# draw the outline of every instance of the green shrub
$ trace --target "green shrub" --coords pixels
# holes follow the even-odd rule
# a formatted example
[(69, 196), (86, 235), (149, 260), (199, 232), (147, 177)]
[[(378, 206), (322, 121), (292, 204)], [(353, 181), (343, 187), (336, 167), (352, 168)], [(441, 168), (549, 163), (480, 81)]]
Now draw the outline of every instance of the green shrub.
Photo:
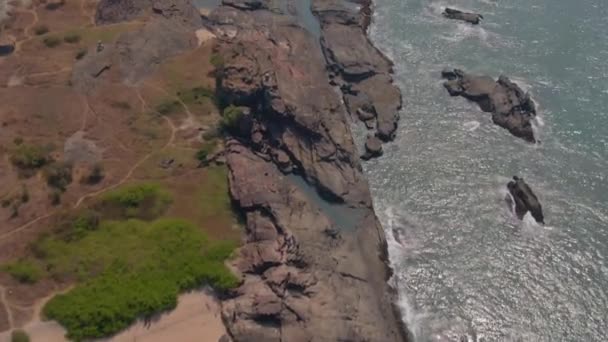
[(48, 149), (40, 146), (23, 143), (19, 145), (12, 151), (10, 159), (12, 164), (21, 169), (37, 169), (42, 167), (46, 164), (51, 160)]
[(11, 342), (30, 342), (30, 339), (28, 335), (25, 331), (17, 329), (18, 330), (13, 330), (11, 334)]
[(81, 39), (81, 37), (77, 34), (69, 34), (65, 36), (64, 36), (63, 40), (67, 43), (73, 44), (78, 43)]
[(42, 275), (42, 271), (40, 267), (35, 263), (31, 261), (25, 260), (20, 260), (9, 264), (3, 265), (2, 269), (13, 277), (13, 278), (22, 283), (26, 283), (30, 284), (34, 283), (38, 281)]
[(202, 87), (196, 87), (191, 89), (183, 91), (178, 91), (177, 95), (183, 102), (188, 104), (193, 103), (202, 103), (202, 99), (209, 99), (213, 101), (215, 100), (215, 95), (214, 91), (208, 88)]
[(97, 184), (102, 181), (105, 176), (103, 166), (100, 164), (95, 164), (91, 169), (88, 175), (84, 177), (81, 179), (81, 183), (92, 185)]
[(53, 11), (58, 9), (64, 5), (65, 5), (65, 0), (61, 0), (63, 1), (56, 2), (52, 2), (45, 5), (45, 8), (48, 10)]
[(238, 285), (238, 280), (224, 264), (235, 248), (234, 242), (210, 243), (198, 227), (182, 220), (164, 219), (149, 223), (138, 220), (104, 222), (100, 228), (90, 232), (75, 244), (47, 238), (45, 247), (49, 269), (53, 272), (62, 272), (84, 276), (87, 280), (65, 294), (54, 297), (44, 308), (44, 313), (48, 318), (58, 320), (68, 331), (68, 337), (75, 340), (108, 336), (127, 327), (140, 317), (149, 318), (161, 311), (174, 308), (177, 302), (177, 296), (180, 292), (198, 287), (206, 283), (220, 290), (232, 288)]
[(220, 69), (224, 67), (225, 62), (223, 58), (220, 54), (215, 53), (213, 54), (212, 54), (210, 58), (210, 62), (216, 69)]
[(224, 109), (222, 116), (221, 124), (222, 128), (228, 131), (232, 131), (237, 130), (240, 122), (244, 115), (245, 108), (231, 105)]
[(35, 28), (34, 29), (34, 33), (37, 35), (41, 35), (45, 34), (49, 32), (49, 28), (45, 25), (40, 25)]
[(206, 141), (211, 141), (216, 139), (220, 137), (221, 135), (220, 129), (216, 126), (212, 126), (214, 127), (211, 127), (206, 131), (202, 133), (202, 138)]
[(177, 101), (165, 101), (157, 106), (156, 109), (157, 112), (162, 115), (169, 115), (173, 113), (178, 112), (181, 108), (181, 104)]
[(87, 53), (87, 49), (83, 48), (84, 49), (79, 50), (77, 54), (75, 55), (75, 59), (78, 60), (82, 59)]
[(168, 207), (172, 200), (170, 194), (159, 185), (155, 183), (141, 183), (139, 184), (129, 185), (109, 192), (102, 196), (98, 205), (101, 211), (107, 215), (113, 217), (124, 218), (122, 217), (131, 218), (152, 219), (161, 215)]
[(54, 206), (61, 204), (61, 199), (62, 191), (57, 189), (53, 189), (49, 194), (48, 196), (51, 204)]
[(70, 163), (62, 162), (57, 162), (49, 165), (44, 169), (44, 175), (48, 185), (62, 192), (66, 190), (67, 186), (72, 183), (72, 166)]
[[(79, 211), (66, 214), (61, 217), (56, 224), (54, 231), (55, 236), (59, 239), (67, 242), (76, 241), (82, 238), (92, 231), (97, 229), (99, 226), (101, 218), (101, 214), (93, 210), (88, 209), (84, 209)], [(43, 255), (42, 250), (38, 249), (36, 255)]]
[(47, 37), (43, 39), (43, 42), (47, 47), (52, 48), (56, 47), (61, 44), (61, 40), (59, 38), (55, 37)]
[(111, 107), (123, 110), (129, 110), (132, 108), (130, 104), (128, 102), (124, 101), (115, 101), (110, 104), (111, 106)]

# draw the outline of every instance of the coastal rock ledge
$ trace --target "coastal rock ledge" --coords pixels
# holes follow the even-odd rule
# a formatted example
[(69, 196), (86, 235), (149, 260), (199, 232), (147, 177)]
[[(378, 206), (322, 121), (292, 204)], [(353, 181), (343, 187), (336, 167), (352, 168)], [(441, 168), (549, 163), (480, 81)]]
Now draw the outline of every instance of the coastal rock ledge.
[[(279, 12), (266, 1), (230, 1), (212, 11), (205, 22), (217, 37), (216, 54), (223, 57), (221, 71), (218, 75), (218, 97), (223, 104), (239, 109), (239, 119), (225, 145), (231, 197), (245, 218), (246, 241), (234, 261), (234, 268), (244, 279), (242, 285), (224, 298), (222, 304), (222, 317), (231, 339), (238, 342), (375, 341), (389, 342), (408, 340), (395, 304), (395, 292), (386, 284), (390, 276), (384, 232), (374, 213), (370, 194), (353, 141), (346, 109), (328, 77), (326, 59), (328, 50), (322, 47), (315, 35), (300, 26), (295, 16)], [(378, 137), (390, 138), (396, 127), (396, 111), (400, 104), (400, 93), (392, 87), (389, 74), (390, 63), (375, 50), (365, 52), (373, 51), (372, 65), (362, 64), (362, 68), (344, 64), (345, 75), (354, 75), (352, 87), (359, 89), (358, 94), (367, 94), (368, 104), (375, 108), (374, 118), (378, 123)], [(351, 24), (330, 24), (337, 32), (327, 32), (328, 19), (322, 20), (321, 40), (337, 42), (341, 33), (355, 44), (368, 42), (361, 24), (366, 21), (357, 14), (344, 10), (335, 18)], [(318, 1), (313, 2), (316, 10), (330, 6), (342, 6), (338, 1)], [(388, 103), (380, 94), (394, 94)], [(381, 118), (381, 113), (391, 113), (389, 118)], [(374, 71), (377, 64), (382, 66), (381, 72)], [(314, 191), (324, 199), (313, 196)]]

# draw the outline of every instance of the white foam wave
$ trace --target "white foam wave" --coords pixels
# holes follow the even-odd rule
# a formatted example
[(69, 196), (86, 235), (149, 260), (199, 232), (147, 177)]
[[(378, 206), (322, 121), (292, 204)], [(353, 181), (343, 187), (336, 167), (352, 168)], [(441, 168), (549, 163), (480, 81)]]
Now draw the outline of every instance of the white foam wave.
[(414, 341), (421, 335), (422, 328), (422, 324), (427, 314), (418, 311), (412, 303), (405, 288), (400, 284), (406, 284), (403, 278), (403, 274), (399, 272), (398, 263), (402, 260), (407, 249), (405, 245), (403, 227), (400, 223), (401, 219), (393, 207), (389, 207), (384, 211), (386, 236), (389, 253), (389, 257), (394, 273), (390, 282), (398, 291), (399, 297), (397, 303), (401, 312), (402, 318), (411, 334), (413, 335)]
[(467, 121), (469, 122), (465, 122), (464, 125), (463, 125), (466, 130), (470, 132), (477, 130), (480, 126), (480, 122), (476, 121)]

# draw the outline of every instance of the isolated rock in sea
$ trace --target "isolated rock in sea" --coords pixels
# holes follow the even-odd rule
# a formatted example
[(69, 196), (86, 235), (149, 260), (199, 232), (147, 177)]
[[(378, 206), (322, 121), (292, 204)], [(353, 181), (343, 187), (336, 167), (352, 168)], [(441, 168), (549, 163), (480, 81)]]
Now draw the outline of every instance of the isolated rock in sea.
[(536, 115), (535, 105), (529, 94), (524, 92), (518, 85), (512, 82), (505, 76), (500, 76), (497, 81), (488, 76), (480, 76), (468, 74), (459, 69), (447, 70), (442, 71), (442, 77), (448, 80), (444, 84), (444, 86), (451, 96), (462, 96), (478, 104), (483, 111), (492, 113), (492, 119), (495, 124), (508, 130), (512, 134), (529, 142), (536, 142), (533, 131), (532, 122)]
[(368, 135), (365, 145), (365, 152), (361, 157), (361, 159), (366, 160), (367, 160), (381, 156), (383, 153), (382, 147), (382, 143), (380, 139), (374, 136)]
[(481, 14), (465, 12), (458, 10), (446, 7), (443, 13), (442, 12), (443, 16), (450, 19), (454, 19), (464, 21), (475, 25), (479, 24), (483, 17)]
[(511, 181), (506, 185), (515, 203), (515, 212), (519, 219), (523, 219), (526, 213), (529, 211), (535, 220), (539, 223), (544, 224), (544, 218), (541, 205), (538, 199), (529, 186), (525, 183), (523, 179), (516, 176), (514, 176), (512, 181)]

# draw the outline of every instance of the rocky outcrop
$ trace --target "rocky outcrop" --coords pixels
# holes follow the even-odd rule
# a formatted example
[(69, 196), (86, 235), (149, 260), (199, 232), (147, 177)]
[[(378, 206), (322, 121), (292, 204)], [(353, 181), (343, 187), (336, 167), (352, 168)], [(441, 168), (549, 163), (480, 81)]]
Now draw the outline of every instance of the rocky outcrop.
[(379, 139), (375, 136), (368, 135), (365, 144), (365, 151), (363, 155), (362, 154), (361, 159), (366, 160), (367, 160), (381, 156), (383, 154), (382, 143)]
[(478, 25), (483, 18), (481, 14), (465, 12), (458, 10), (446, 7), (442, 13), (444, 17), (451, 19), (459, 20), (467, 22), (474, 25)]
[[(126, 32), (120, 35), (116, 42), (101, 45), (97, 50), (91, 48), (84, 58), (77, 62), (74, 66), (71, 80), (74, 88), (83, 93), (91, 92), (106, 77), (117, 78), (127, 83), (134, 84), (153, 72), (163, 61), (184, 51), (190, 50), (196, 47), (198, 42), (194, 31), (202, 26), (200, 17), (195, 21), (191, 14), (195, 9), (187, 0), (145, 1), (128, 0), (118, 1), (107, 0), (99, 2), (97, 16), (100, 23), (113, 23), (131, 19), (131, 15), (145, 16), (145, 20), (140, 27), (130, 32)], [(158, 8), (161, 14), (155, 12)]]
[(331, 82), (339, 88), (343, 96), (347, 111), (354, 117), (365, 118), (364, 122), (369, 127), (375, 127), (375, 135), (385, 142), (393, 139), (397, 128), (398, 118), (398, 113), (402, 105), (401, 91), (393, 84), (392, 73), (392, 62), (377, 49), (372, 44), (366, 34), (363, 25), (368, 25), (370, 12), (369, 1), (360, 1), (363, 11), (359, 11), (340, 0), (313, 0), (313, 11), (318, 17), (321, 23), (322, 33), (321, 43), (328, 66)]
[(512, 82), (505, 76), (500, 76), (497, 81), (487, 76), (480, 76), (468, 74), (458, 69), (450, 69), (442, 71), (442, 77), (448, 80), (444, 84), (444, 86), (451, 96), (462, 96), (478, 104), (483, 111), (492, 113), (492, 119), (495, 124), (508, 130), (512, 134), (529, 142), (536, 142), (533, 131), (532, 122), (536, 115), (535, 105), (529, 94), (524, 92), (518, 85)]
[(526, 213), (529, 211), (534, 219), (539, 223), (544, 224), (544, 218), (541, 204), (536, 196), (528, 185), (523, 179), (516, 176), (514, 176), (512, 181), (510, 181), (507, 185), (508, 190), (511, 195), (514, 202), (515, 212), (519, 219), (523, 219)]
[(98, 4), (95, 19), (96, 24), (100, 25), (109, 24), (132, 20), (141, 17), (147, 16), (151, 14), (168, 19), (180, 24), (193, 27), (200, 27), (202, 21), (199, 13), (190, 0), (101, 0)]
[[(228, 165), (231, 197), (246, 219), (246, 243), (239, 251), (233, 267), (243, 275), (243, 284), (223, 301), (222, 317), (231, 338), (235, 341), (405, 341), (391, 289), (386, 282), (390, 274), (386, 258), (386, 244), (384, 233), (373, 212), (368, 186), (363, 176), (349, 127), (346, 111), (338, 95), (329, 84), (325, 59), (319, 44), (311, 34), (295, 23), (294, 18), (264, 9), (242, 8), (231, 3), (214, 10), (208, 17), (208, 23), (218, 38), (216, 53), (223, 57), (223, 64), (218, 75), (218, 96), (221, 103), (239, 111), (238, 120), (229, 128), (232, 136), (226, 143), (226, 161)], [(323, 197), (360, 218), (354, 225), (334, 221), (329, 213), (292, 178), (301, 177)]]

